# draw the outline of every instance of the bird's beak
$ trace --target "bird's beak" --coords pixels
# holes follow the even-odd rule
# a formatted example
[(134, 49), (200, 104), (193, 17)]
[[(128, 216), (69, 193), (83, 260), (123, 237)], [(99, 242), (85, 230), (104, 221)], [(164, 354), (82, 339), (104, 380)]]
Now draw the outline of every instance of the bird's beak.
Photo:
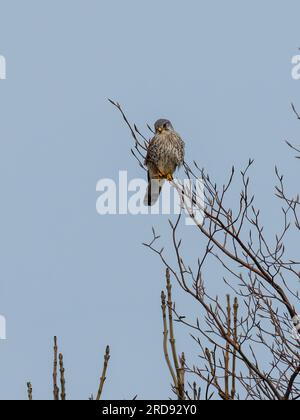
[(158, 130), (159, 133), (162, 133), (163, 130), (162, 127), (159, 127)]

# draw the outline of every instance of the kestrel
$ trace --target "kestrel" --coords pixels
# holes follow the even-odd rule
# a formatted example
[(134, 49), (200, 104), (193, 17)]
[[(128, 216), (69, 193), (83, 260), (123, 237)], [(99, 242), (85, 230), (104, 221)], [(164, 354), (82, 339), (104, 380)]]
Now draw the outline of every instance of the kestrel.
[(185, 144), (179, 135), (174, 129), (170, 121), (165, 119), (160, 119), (155, 124), (155, 137), (150, 141), (145, 162), (148, 169), (148, 187), (144, 203), (148, 206), (153, 206), (158, 200), (162, 187), (165, 180), (172, 181), (174, 172), (184, 163)]

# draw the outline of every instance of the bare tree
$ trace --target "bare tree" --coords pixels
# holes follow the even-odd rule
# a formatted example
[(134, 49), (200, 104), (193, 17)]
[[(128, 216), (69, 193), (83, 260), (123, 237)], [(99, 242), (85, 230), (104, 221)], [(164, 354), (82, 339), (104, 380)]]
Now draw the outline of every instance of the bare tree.
[[(169, 261), (164, 251), (158, 244), (160, 238), (153, 230), (153, 238), (146, 246), (160, 258), (167, 271), (167, 290), (170, 286), (170, 275), (177, 284), (201, 309), (201, 317), (184, 317), (174, 306), (170, 297), (167, 304), (165, 293), (161, 294), (164, 324), (164, 352), (173, 382), (173, 389), (179, 399), (207, 399), (220, 398), (224, 400), (295, 400), (300, 399), (300, 336), (294, 327), (299, 324), (300, 299), (299, 294), (299, 262), (288, 256), (288, 246), (290, 235), (299, 234), (299, 197), (291, 198), (287, 196), (283, 177), (276, 168), (276, 194), (282, 207), (282, 219), (275, 225), (274, 239), (265, 233), (263, 220), (250, 189), (250, 172), (255, 162), (251, 159), (240, 175), (240, 193), (238, 203), (231, 193), (236, 184), (236, 172), (233, 168), (226, 183), (219, 187), (195, 161), (192, 166), (185, 162), (184, 169), (186, 177), (193, 183), (200, 180), (204, 189), (204, 202), (194, 188), (188, 188), (180, 181), (171, 182), (180, 195), (182, 209), (193, 219), (199, 232), (199, 243), (204, 249), (193, 269), (185, 261), (185, 239), (179, 235), (182, 213), (174, 223), (170, 221), (172, 246), (175, 252), (175, 261)], [(190, 366), (183, 356), (180, 367), (175, 349), (172, 327), (173, 317), (175, 321), (191, 330), (193, 339), (197, 343), (201, 364)], [(222, 299), (211, 295), (207, 290), (203, 269), (210, 269), (210, 258), (216, 261), (224, 271), (222, 280), (229, 292)], [(138, 128), (130, 123), (119, 103), (110, 101), (121, 113), (135, 142), (131, 152), (143, 169), (148, 140)], [(172, 309), (169, 314), (170, 341), (174, 366), (171, 364), (166, 347), (167, 326), (166, 319), (166, 308)], [(184, 384), (183, 363), (185, 373), (196, 379), (189, 387)], [(198, 211), (203, 213), (203, 221), (199, 222), (195, 216)], [(233, 295), (233, 304), (229, 295)], [(293, 106), (295, 114), (300, 118)]]

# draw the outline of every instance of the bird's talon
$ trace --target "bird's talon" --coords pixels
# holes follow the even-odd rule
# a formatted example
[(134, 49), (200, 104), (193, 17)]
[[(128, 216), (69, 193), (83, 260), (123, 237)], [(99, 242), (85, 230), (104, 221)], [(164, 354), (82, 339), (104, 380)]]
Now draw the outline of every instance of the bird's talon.
[(170, 182), (174, 181), (173, 180), (173, 176), (170, 174), (167, 175), (167, 180)]

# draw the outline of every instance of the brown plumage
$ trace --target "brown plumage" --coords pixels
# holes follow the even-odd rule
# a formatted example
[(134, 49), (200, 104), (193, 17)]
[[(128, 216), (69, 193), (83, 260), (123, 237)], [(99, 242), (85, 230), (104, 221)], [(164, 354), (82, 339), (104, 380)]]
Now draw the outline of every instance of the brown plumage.
[(170, 181), (173, 180), (173, 175), (177, 168), (183, 164), (184, 160), (184, 153), (185, 145), (180, 136), (175, 131), (170, 121), (166, 120), (158, 120), (155, 124), (155, 137), (150, 141), (145, 162), (148, 169), (148, 187), (145, 199), (145, 205), (150, 206), (154, 205), (158, 199), (165, 179)]

